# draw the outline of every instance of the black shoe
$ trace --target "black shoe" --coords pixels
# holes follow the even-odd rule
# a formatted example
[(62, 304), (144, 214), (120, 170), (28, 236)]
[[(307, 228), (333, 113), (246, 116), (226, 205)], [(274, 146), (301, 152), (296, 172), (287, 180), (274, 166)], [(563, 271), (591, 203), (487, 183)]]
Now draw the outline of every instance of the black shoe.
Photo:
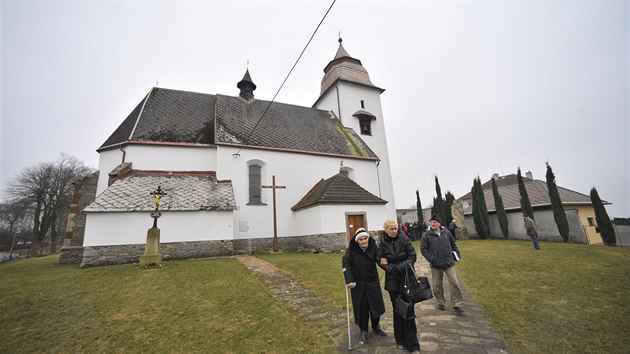
[(360, 337), (361, 335), (361, 341), (366, 344), (369, 343), (368, 334), (368, 332), (366, 331), (361, 331)]
[(444, 311), (446, 309), (444, 304), (438, 304), (438, 309), (442, 311)]
[(384, 337), (388, 335), (382, 330), (383, 329), (379, 326), (373, 328), (374, 333), (378, 335)]
[(464, 311), (463, 308), (459, 307), (454, 307), (455, 312), (459, 315), (463, 314)]

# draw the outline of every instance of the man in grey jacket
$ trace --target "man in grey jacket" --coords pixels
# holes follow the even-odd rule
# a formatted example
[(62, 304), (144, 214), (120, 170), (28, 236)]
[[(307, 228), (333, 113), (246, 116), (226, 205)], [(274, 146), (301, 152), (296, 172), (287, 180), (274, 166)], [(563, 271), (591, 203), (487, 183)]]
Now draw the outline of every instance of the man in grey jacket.
[(426, 232), (422, 235), (420, 243), (421, 253), (430, 264), (431, 268), (432, 287), (434, 296), (437, 300), (439, 310), (445, 310), (445, 297), (443, 287), (443, 275), (446, 274), (449, 283), (451, 300), (457, 314), (461, 315), (463, 312), (463, 298), (458, 281), (455, 264), (461, 257), (460, 251), (457, 247), (455, 239), (447, 229), (441, 226), (440, 221), (436, 214), (433, 214), (430, 220), (430, 226)]

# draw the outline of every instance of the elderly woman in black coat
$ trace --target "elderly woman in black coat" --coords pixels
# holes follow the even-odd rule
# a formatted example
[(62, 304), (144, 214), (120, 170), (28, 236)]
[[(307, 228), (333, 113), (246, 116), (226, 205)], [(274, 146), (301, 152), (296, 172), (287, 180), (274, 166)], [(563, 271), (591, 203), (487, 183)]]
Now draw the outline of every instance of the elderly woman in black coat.
[(361, 341), (368, 344), (368, 319), (371, 318), (371, 322), (374, 333), (380, 336), (387, 336), (380, 326), (380, 317), (385, 311), (384, 303), (377, 271), (377, 249), (375, 240), (369, 236), (365, 229), (359, 228), (355, 235), (350, 241), (342, 260), (344, 278), (347, 287), (351, 289), (351, 294), (353, 306), (355, 322), (359, 327), (361, 332)]
[[(386, 272), (384, 289), (388, 291), (392, 304), (392, 308), (395, 308), (396, 298), (401, 294), (400, 290), (404, 280), (406, 268), (415, 264), (417, 258), (415, 250), (410, 240), (402, 231), (398, 229), (398, 224), (393, 220), (389, 219), (384, 222), (384, 230), (379, 242), (378, 256), (380, 261), (379, 264)], [(414, 319), (405, 320), (394, 311), (393, 317), (395, 341), (398, 349), (404, 349), (414, 353), (419, 352), (420, 347), (417, 335), (417, 327)]]

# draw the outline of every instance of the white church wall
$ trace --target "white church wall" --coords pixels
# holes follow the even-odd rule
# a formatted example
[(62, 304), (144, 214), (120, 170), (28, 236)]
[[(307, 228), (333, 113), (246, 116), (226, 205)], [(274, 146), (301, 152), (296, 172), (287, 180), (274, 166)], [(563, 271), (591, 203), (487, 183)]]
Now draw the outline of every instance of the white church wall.
[(116, 167), (121, 164), (122, 160), (122, 152), (118, 149), (109, 150), (100, 152), (99, 157), (99, 168), (98, 166), (100, 172), (97, 186), (96, 195), (97, 196), (105, 190), (108, 186), (109, 173)]
[[(376, 195), (388, 201), (387, 208), (389, 213), (395, 216), (395, 204), (392, 178), (384, 121), (380, 96), (381, 94), (380, 90), (344, 81), (338, 81), (335, 87), (328, 91), (325, 96), (318, 101), (316, 108), (324, 110), (333, 110), (340, 118), (343, 125), (353, 129), (358, 135), (360, 132), (359, 119), (352, 115), (359, 110), (364, 110), (369, 112), (377, 118), (371, 122), (371, 135), (360, 135), (381, 160), (378, 169), (380, 184), (380, 193), (373, 193)], [(374, 185), (369, 186), (370, 189), (362, 184), (363, 187), (371, 191)], [(378, 192), (379, 184), (375, 183)], [(363, 109), (360, 101), (363, 101)], [(340, 101), (340, 107), (337, 105)], [(339, 100), (336, 99), (338, 94)]]
[[(301, 200), (322, 178), (327, 179), (339, 173), (340, 163), (343, 159), (344, 166), (353, 168), (356, 182), (375, 195), (379, 196), (375, 161), (313, 155), (249, 149), (241, 149), (237, 158), (232, 155), (238, 151), (237, 148), (218, 146), (218, 179), (231, 179), (238, 208), (234, 213), (234, 239), (273, 237), (273, 195), (271, 189), (262, 189), (262, 200), (267, 206), (248, 205), (248, 161), (256, 160), (264, 162), (262, 170), (262, 185), (272, 185), (272, 176), (276, 175), (276, 184), (287, 187), (286, 189), (276, 189), (278, 236), (291, 236), (308, 234), (306, 222), (297, 222), (291, 207)], [(345, 232), (345, 224), (336, 224), (332, 226), (326, 226), (319, 231), (332, 232)], [(396, 215), (393, 206), (391, 215)], [(310, 223), (319, 223), (312, 220)]]
[(294, 223), (300, 226), (298, 236), (304, 235), (325, 234), (341, 232), (347, 232), (347, 227), (346, 218), (347, 214), (365, 214), (365, 226), (367, 230), (372, 231), (382, 230), (382, 224), (388, 218), (392, 218), (381, 205), (365, 205), (357, 204), (355, 205), (320, 205), (298, 211), (293, 214)]
[(140, 170), (182, 171), (216, 171), (216, 150), (214, 147), (202, 146), (157, 146), (131, 145), (126, 148), (126, 162), (133, 162), (133, 169)]
[[(124, 162), (131, 162), (134, 170), (184, 171), (216, 171), (216, 148), (205, 146), (181, 146), (129, 145), (124, 148)], [(119, 149), (111, 149), (113, 150), (102, 151), (99, 156), (99, 169), (101, 172), (98, 183), (97, 192), (96, 196), (103, 192), (108, 186), (109, 173), (123, 162), (123, 152)]]
[[(160, 243), (195, 241), (228, 240), (232, 238), (231, 211), (180, 211), (178, 212), (164, 212), (162, 217), (158, 219), (158, 226), (160, 230)], [(135, 244), (142, 244), (146, 243), (147, 230), (152, 227), (153, 221), (148, 212), (135, 212), (131, 213), (87, 213), (84, 246), (97, 246)]]

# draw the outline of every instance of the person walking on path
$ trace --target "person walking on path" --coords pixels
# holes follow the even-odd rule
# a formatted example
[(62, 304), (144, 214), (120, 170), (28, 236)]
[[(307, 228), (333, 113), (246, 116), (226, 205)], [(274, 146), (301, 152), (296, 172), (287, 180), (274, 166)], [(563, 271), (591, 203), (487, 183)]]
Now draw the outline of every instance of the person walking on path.
[(449, 283), (451, 300), (455, 311), (459, 315), (463, 314), (463, 296), (459, 284), (455, 264), (461, 257), (461, 253), (457, 247), (455, 239), (449, 230), (441, 226), (440, 221), (437, 215), (433, 214), (430, 220), (430, 228), (421, 236), (420, 247), (421, 253), (431, 266), (431, 273), (433, 294), (438, 303), (438, 309), (442, 311), (446, 309), (445, 304), (446, 302), (443, 287), (443, 275), (446, 274)]
[[(406, 267), (413, 266), (417, 258), (415, 250), (410, 240), (398, 227), (396, 221), (389, 219), (384, 222), (384, 230), (380, 238), (378, 251), (379, 265), (386, 271), (384, 288), (388, 291), (392, 305), (394, 310), (397, 297), (401, 294), (400, 290), (404, 280)], [(405, 349), (413, 353), (419, 353), (420, 347), (417, 334), (417, 327), (415, 318), (405, 320), (393, 310), (393, 320), (395, 341), (398, 349)]]
[(343, 273), (346, 285), (351, 291), (355, 323), (360, 327), (360, 340), (367, 344), (369, 342), (368, 335), (368, 319), (371, 318), (372, 329), (376, 335), (383, 336), (387, 336), (380, 326), (380, 317), (385, 311), (385, 307), (376, 265), (378, 260), (377, 255), (377, 249), (375, 240), (369, 236), (368, 232), (364, 228), (359, 228), (350, 242), (342, 259)]
[(454, 219), (449, 223), (448, 228), (451, 234), (455, 239), (456, 237), (456, 230), (458, 227)]
[(534, 249), (536, 250), (540, 250), (539, 241), (538, 243), (537, 234), (537, 230), (535, 222), (528, 214), (523, 214), (523, 217), (527, 235), (529, 236), (533, 243)]

